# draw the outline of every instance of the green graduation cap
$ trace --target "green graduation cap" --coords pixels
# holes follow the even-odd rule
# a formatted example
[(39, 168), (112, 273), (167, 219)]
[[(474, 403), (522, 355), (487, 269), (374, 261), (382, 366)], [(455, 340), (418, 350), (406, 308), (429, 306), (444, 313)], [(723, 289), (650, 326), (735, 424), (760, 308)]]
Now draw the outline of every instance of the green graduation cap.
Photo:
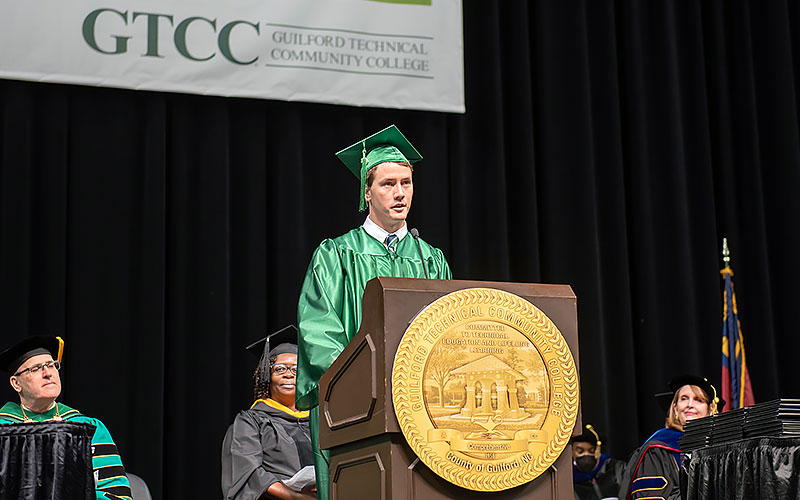
[(386, 162), (407, 163), (412, 164), (422, 159), (421, 155), (399, 130), (395, 125), (390, 125), (384, 129), (336, 153), (336, 155), (360, 181), (359, 210), (364, 211), (367, 206), (364, 196), (366, 184), (366, 174), (372, 167)]

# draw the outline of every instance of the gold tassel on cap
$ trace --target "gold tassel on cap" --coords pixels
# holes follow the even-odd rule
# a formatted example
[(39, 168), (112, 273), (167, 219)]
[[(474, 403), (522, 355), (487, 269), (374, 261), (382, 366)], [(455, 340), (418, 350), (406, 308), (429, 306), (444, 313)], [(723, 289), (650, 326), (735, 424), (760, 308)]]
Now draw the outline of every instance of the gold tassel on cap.
[(601, 448), (602, 442), (599, 437), (599, 435), (595, 430), (591, 424), (587, 424), (586, 429), (592, 433), (596, 438), (597, 443), (595, 449), (595, 455), (594, 453), (595, 458), (599, 460), (601, 453)]
[(63, 352), (64, 346), (64, 342), (62, 338), (58, 336), (55, 338), (58, 340), (59, 344), (57, 356), (57, 360), (61, 363)]

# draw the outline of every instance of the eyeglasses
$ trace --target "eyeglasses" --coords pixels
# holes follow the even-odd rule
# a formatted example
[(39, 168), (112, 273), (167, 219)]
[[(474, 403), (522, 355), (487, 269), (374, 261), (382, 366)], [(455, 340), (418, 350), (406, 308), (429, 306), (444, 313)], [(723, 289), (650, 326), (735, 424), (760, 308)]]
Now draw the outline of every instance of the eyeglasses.
[(281, 375), (287, 372), (287, 370), (291, 372), (293, 376), (297, 374), (297, 365), (288, 366), (283, 364), (275, 364), (272, 368), (272, 372), (277, 375)]
[(61, 365), (60, 361), (54, 360), (42, 364), (38, 364), (28, 368), (20, 371), (14, 374), (14, 376), (18, 377), (26, 373), (33, 375), (39, 372), (42, 368), (55, 369), (56, 371), (60, 370)]

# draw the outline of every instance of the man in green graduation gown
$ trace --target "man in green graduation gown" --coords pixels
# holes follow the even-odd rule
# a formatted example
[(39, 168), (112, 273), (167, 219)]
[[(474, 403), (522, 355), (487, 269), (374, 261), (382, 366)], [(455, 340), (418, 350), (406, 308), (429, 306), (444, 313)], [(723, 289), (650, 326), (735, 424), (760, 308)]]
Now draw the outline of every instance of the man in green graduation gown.
[(67, 421), (92, 424), (96, 428), (92, 440), (92, 463), (96, 489), (96, 499), (101, 500), (131, 498), (131, 489), (120, 456), (107, 428), (99, 419), (84, 416), (78, 411), (56, 401), (61, 392), (61, 383), (59, 373), (64, 343), (61, 337), (37, 336), (27, 338), (0, 353), (0, 368), (12, 374), (9, 380), (12, 387), (19, 395), (20, 403), (8, 402), (0, 410), (0, 424), (58, 421)]
[(408, 232), (406, 221), (414, 192), (412, 164), (423, 158), (397, 128), (393, 125), (339, 152), (336, 156), (360, 179), (360, 210), (370, 209), (363, 225), (337, 238), (324, 240), (313, 254), (300, 294), (298, 307), (299, 347), (296, 399), (298, 409), (311, 410), (311, 435), (314, 448), (318, 498), (328, 500), (328, 452), (319, 450), (318, 381), (359, 329), (362, 315), (362, 297), (367, 281), (377, 276), (443, 279), (451, 279), (451, 272), (442, 252)]

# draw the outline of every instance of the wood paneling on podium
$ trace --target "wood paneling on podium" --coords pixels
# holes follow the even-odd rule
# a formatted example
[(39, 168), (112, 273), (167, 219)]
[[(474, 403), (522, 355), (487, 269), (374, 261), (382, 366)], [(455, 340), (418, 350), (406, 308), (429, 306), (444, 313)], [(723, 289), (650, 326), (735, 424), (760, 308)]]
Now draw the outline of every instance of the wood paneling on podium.
[[(359, 331), (320, 380), (320, 447), (331, 450), (331, 499), (342, 500), (357, 498), (407, 500), (423, 499), (428, 500), (456, 498), (473, 499), (573, 499), (571, 456), (569, 445), (550, 469), (528, 484), (500, 492), (478, 492), (462, 488), (445, 481), (421, 462), (407, 444), (395, 416), (392, 400), (391, 378), (395, 353), (406, 329), (420, 311), (438, 298), (455, 291), (470, 288), (489, 288), (503, 290), (529, 301), (547, 315), (559, 329), (572, 352), (575, 363), (579, 368), (576, 297), (568, 285), (560, 285), (378, 277), (368, 282), (363, 298), (363, 317)], [(583, 428), (579, 412), (575, 428)]]

